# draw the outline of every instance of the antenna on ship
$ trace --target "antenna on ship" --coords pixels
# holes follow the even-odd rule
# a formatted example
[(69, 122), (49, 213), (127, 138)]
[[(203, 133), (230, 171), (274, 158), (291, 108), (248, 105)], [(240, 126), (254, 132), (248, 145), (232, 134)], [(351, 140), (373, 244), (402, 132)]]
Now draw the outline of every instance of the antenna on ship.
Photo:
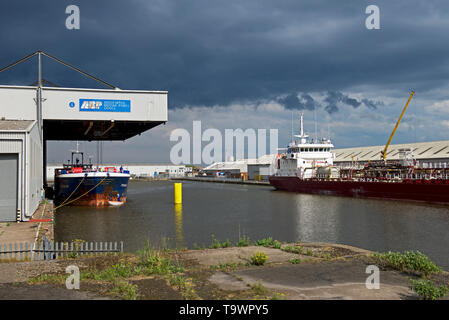
[(301, 139), (301, 144), (305, 144), (308, 136), (304, 132), (304, 119), (303, 121), (304, 116), (304, 112), (301, 112), (300, 115), (300, 133), (298, 137)]

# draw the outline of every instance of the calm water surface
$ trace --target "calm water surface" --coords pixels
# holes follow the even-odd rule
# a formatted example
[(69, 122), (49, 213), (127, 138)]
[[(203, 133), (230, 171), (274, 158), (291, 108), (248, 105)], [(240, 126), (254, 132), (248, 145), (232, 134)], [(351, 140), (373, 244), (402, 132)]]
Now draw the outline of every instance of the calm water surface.
[(61, 208), (56, 214), (55, 237), (57, 241), (70, 241), (74, 239), (83, 239), (89, 241), (124, 241), (126, 251), (134, 251), (143, 247), (146, 242), (182, 247), (209, 246), (212, 242), (213, 237), (221, 241), (228, 239), (234, 242), (238, 240), (239, 234), (248, 236), (253, 240), (269, 237), (283, 241), (319, 241), (345, 244), (377, 251), (388, 251), (418, 250), (428, 255), (438, 264), (449, 270), (449, 207), (432, 206), (407, 202), (359, 199), (299, 194), (276, 191), (271, 187), (197, 182), (183, 182), (183, 205), (175, 207), (173, 203), (173, 182), (164, 181), (152, 182), (143, 182), (131, 181), (128, 190), (128, 202), (121, 208), (99, 208), (67, 207)]

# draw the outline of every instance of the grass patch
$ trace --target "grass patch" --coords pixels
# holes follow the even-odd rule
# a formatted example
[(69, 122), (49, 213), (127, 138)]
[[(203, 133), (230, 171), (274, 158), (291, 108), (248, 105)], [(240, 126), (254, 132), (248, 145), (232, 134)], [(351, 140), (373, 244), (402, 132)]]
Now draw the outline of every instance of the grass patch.
[(300, 264), (301, 262), (302, 261), (298, 258), (295, 258), (288, 261), (291, 263), (294, 264)]
[(233, 246), (229, 239), (225, 239), (227, 240), (223, 242), (218, 241), (212, 234), (213, 242), (209, 248), (212, 249), (225, 248)]
[(69, 275), (67, 274), (41, 274), (41, 275), (34, 277), (28, 279), (28, 284), (48, 283), (57, 284), (61, 284), (65, 283), (66, 279)]
[(120, 295), (123, 299), (128, 300), (136, 300), (138, 296), (137, 287), (137, 285), (130, 284), (129, 282), (125, 281), (117, 281), (112, 291), (114, 293)]
[(446, 286), (441, 286), (437, 287), (432, 281), (423, 279), (419, 280), (410, 279), (410, 285), (411, 289), (415, 291), (419, 295), (421, 299), (426, 300), (436, 300), (441, 298), (447, 295), (449, 291), (449, 288)]
[(443, 270), (433, 262), (425, 255), (418, 251), (406, 251), (402, 253), (398, 252), (392, 252), (390, 251), (386, 253), (376, 253), (372, 256), (383, 266), (392, 268), (403, 272), (406, 271), (412, 271), (421, 272), (425, 275), (428, 276), (433, 273), (437, 273)]
[(180, 291), (184, 299), (189, 300), (196, 300), (200, 299), (198, 295), (196, 293), (194, 289), (193, 279), (191, 278), (185, 278), (184, 276), (180, 275), (169, 275), (169, 283), (178, 290)]
[(281, 249), (281, 250), (286, 252), (293, 253), (302, 254), (303, 252), (303, 247), (300, 245), (296, 246), (292, 246), (288, 245), (282, 248)]
[(282, 245), (282, 242), (275, 240), (271, 237), (263, 239), (261, 239), (254, 242), (254, 245), (257, 246), (269, 247), (279, 249), (281, 249)]
[(241, 238), (240, 236), (238, 243), (237, 241), (237, 246), (239, 247), (243, 247), (250, 246), (251, 244), (250, 238), (244, 235)]
[(244, 264), (242, 263), (223, 263), (225, 264), (220, 264), (211, 266), (210, 268), (214, 270), (223, 270), (232, 271), (237, 269), (240, 267), (244, 266)]
[(254, 294), (261, 295), (266, 295), (269, 291), (268, 289), (263, 286), (261, 280), (258, 280), (256, 284), (251, 285), (251, 289), (256, 293)]

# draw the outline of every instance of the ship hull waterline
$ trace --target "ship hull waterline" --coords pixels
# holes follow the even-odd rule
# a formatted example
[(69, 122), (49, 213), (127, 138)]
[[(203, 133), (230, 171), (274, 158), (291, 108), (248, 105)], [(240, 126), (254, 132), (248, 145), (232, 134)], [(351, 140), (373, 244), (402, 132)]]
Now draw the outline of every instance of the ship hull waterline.
[(79, 174), (68, 174), (55, 177), (55, 205), (86, 206), (100, 207), (111, 206), (117, 206), (126, 203), (127, 197), (127, 188), (129, 179), (129, 175), (116, 173), (101, 173), (85, 175), (83, 172)]
[(430, 180), (426, 181), (402, 182), (377, 182), (333, 180), (324, 180), (304, 179), (294, 176), (269, 176), (269, 183), (278, 190), (291, 192), (324, 195), (328, 195), (348, 197), (373, 198), (380, 199), (414, 201), (441, 204), (445, 205), (449, 204), (449, 184), (444, 183), (444, 181), (434, 181)]

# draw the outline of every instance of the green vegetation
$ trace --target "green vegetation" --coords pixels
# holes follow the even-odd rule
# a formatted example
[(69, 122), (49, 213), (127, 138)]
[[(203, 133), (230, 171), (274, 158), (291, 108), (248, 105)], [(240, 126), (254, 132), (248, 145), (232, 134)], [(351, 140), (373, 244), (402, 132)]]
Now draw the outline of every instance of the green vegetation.
[(426, 300), (436, 300), (445, 296), (448, 294), (449, 290), (448, 286), (442, 286), (436, 287), (432, 281), (423, 279), (424, 280), (417, 280), (411, 279), (411, 289), (415, 291), (419, 295), (421, 299)]
[(253, 265), (264, 265), (265, 263), (268, 259), (268, 255), (267, 255), (263, 252), (256, 251), (250, 258), (250, 263)]
[(255, 241), (254, 244), (256, 246), (273, 247), (271, 248), (281, 249), (282, 244), (281, 242), (277, 240), (273, 240), (273, 239), (274, 238), (271, 237), (267, 238)]
[(158, 251), (147, 246), (142, 250), (138, 251), (137, 256), (139, 260), (137, 266), (141, 268), (144, 274), (166, 274), (183, 272), (184, 268), (178, 263), (175, 263), (167, 256)]
[(293, 246), (288, 245), (280, 249), (283, 251), (293, 253), (302, 254), (303, 252), (303, 247), (301, 245)]
[(115, 285), (113, 290), (111, 291), (119, 295), (123, 298), (127, 300), (136, 300), (138, 296), (137, 289), (137, 285), (130, 284), (129, 282), (125, 281), (118, 281)]
[(232, 245), (232, 243), (228, 240), (230, 239), (226, 239), (226, 241), (222, 242), (218, 241), (212, 234), (213, 242), (209, 248), (211, 249), (224, 248), (231, 247)]
[(313, 251), (311, 249), (307, 249), (305, 253), (305, 255), (309, 256), (313, 256)]
[(250, 238), (245, 236), (244, 234), (242, 237), (239, 237), (239, 241), (237, 242), (237, 246), (240, 247), (250, 246), (251, 244)]
[(300, 264), (301, 262), (302, 261), (298, 258), (295, 258), (288, 261), (291, 263), (294, 264)]
[(272, 300), (284, 300), (285, 298), (285, 294), (281, 293), (275, 291), (272, 296), (271, 299)]
[(251, 285), (251, 289), (258, 295), (264, 295), (268, 293), (268, 289), (263, 286), (261, 280), (258, 280), (256, 284)]
[(198, 300), (199, 298), (194, 289), (193, 279), (191, 278), (187, 278), (187, 279), (181, 275), (170, 275), (169, 278), (169, 283), (180, 291), (183, 297), (187, 300), (194, 300), (194, 299)]
[(405, 251), (404, 253), (396, 252), (392, 252), (390, 251), (386, 253), (376, 253), (372, 256), (383, 266), (392, 268), (401, 271), (414, 271), (421, 272), (425, 275), (428, 276), (433, 273), (443, 270), (433, 262), (425, 255), (418, 251)]
[(223, 270), (230, 271), (235, 270), (240, 267), (244, 266), (244, 264), (242, 263), (227, 263), (223, 264), (220, 264), (211, 266), (210, 268), (214, 270)]

